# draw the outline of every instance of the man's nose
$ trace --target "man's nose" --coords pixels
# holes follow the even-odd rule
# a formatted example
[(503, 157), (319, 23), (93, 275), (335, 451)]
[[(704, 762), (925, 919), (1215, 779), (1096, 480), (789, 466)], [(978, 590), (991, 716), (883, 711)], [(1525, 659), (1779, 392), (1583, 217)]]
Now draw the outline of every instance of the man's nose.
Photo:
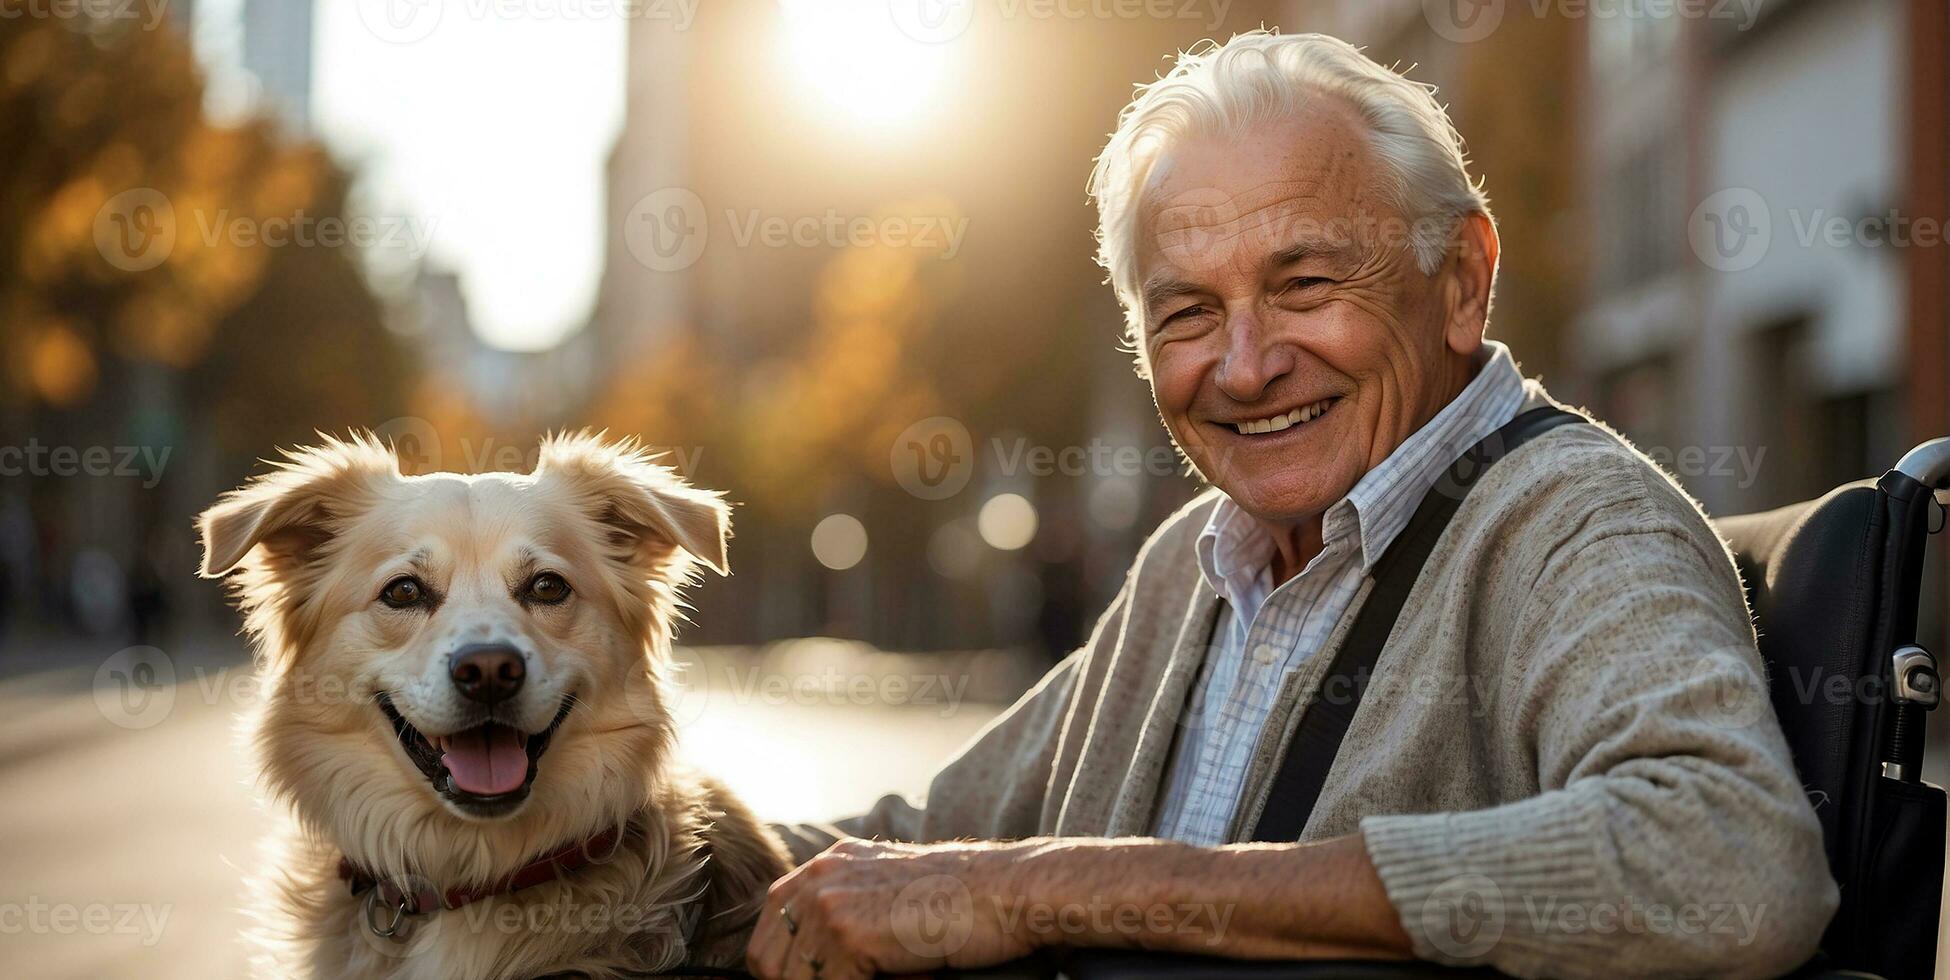
[(449, 669), (452, 682), (464, 697), (482, 704), (494, 704), (511, 698), (519, 691), (525, 681), (525, 666), (521, 653), (507, 644), (481, 643), (461, 647), (450, 656)]
[(1292, 370), (1292, 355), (1284, 343), (1277, 342), (1254, 312), (1242, 311), (1229, 318), (1224, 327), (1226, 349), (1216, 373), (1216, 384), (1224, 394), (1235, 401), (1248, 403), (1256, 401), (1273, 381)]

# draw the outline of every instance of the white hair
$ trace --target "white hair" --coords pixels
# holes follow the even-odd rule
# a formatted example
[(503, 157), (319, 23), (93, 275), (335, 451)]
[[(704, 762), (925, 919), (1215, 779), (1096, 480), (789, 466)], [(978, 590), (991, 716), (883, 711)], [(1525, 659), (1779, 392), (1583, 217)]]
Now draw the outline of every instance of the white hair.
[(1430, 86), (1410, 80), (1372, 60), (1346, 41), (1320, 34), (1283, 35), (1261, 30), (1236, 35), (1223, 45), (1208, 40), (1180, 54), (1170, 73), (1138, 90), (1094, 166), (1088, 188), (1099, 207), (1098, 259), (1126, 312), (1128, 340), (1142, 360), (1141, 330), (1143, 315), (1136, 251), (1141, 200), (1155, 164), (1179, 141), (1195, 136), (1237, 136), (1255, 125), (1293, 116), (1313, 97), (1338, 98), (1364, 121), (1374, 155), (1380, 164), (1380, 188), (1410, 223), (1408, 243), (1423, 274), (1435, 274), (1457, 222), (1470, 213), (1490, 214), (1487, 197), (1469, 175), (1462, 140)]

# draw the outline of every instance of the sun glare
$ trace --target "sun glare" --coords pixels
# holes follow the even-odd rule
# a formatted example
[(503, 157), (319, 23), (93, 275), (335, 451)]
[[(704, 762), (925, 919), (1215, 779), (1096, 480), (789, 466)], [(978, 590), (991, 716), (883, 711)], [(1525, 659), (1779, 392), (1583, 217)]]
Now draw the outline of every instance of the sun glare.
[(938, 94), (953, 44), (935, 43), (913, 37), (896, 23), (886, 0), (781, 0), (785, 53), (799, 81), (835, 107), (862, 123), (878, 127), (912, 116)]

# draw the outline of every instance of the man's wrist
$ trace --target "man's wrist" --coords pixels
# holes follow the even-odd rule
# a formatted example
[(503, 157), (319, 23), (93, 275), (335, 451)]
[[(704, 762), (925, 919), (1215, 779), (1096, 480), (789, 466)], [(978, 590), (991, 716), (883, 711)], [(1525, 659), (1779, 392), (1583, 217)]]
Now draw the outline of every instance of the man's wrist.
[(1053, 838), (1020, 842), (1010, 860), (1013, 869), (1006, 896), (998, 896), (997, 912), (1037, 948), (1054, 945), (1146, 948), (1159, 945), (1165, 937), (1144, 935), (1151, 913), (1170, 900), (1168, 883), (1173, 877), (1172, 868), (1189, 846), (1168, 841), (1145, 839), (1110, 840), (1075, 838)]

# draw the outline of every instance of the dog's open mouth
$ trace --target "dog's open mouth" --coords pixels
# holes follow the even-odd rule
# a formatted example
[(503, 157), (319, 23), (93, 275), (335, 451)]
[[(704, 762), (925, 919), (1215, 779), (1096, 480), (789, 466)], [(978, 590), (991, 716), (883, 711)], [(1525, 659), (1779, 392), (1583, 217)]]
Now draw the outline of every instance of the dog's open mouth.
[(390, 696), (382, 692), (377, 699), (409, 759), (426, 777), (436, 793), (469, 814), (490, 818), (511, 812), (527, 799), (537, 773), (539, 760), (574, 705), (573, 696), (565, 696), (561, 708), (548, 726), (538, 733), (528, 734), (503, 724), (490, 722), (453, 734), (430, 739), (408, 722), (392, 703)]

